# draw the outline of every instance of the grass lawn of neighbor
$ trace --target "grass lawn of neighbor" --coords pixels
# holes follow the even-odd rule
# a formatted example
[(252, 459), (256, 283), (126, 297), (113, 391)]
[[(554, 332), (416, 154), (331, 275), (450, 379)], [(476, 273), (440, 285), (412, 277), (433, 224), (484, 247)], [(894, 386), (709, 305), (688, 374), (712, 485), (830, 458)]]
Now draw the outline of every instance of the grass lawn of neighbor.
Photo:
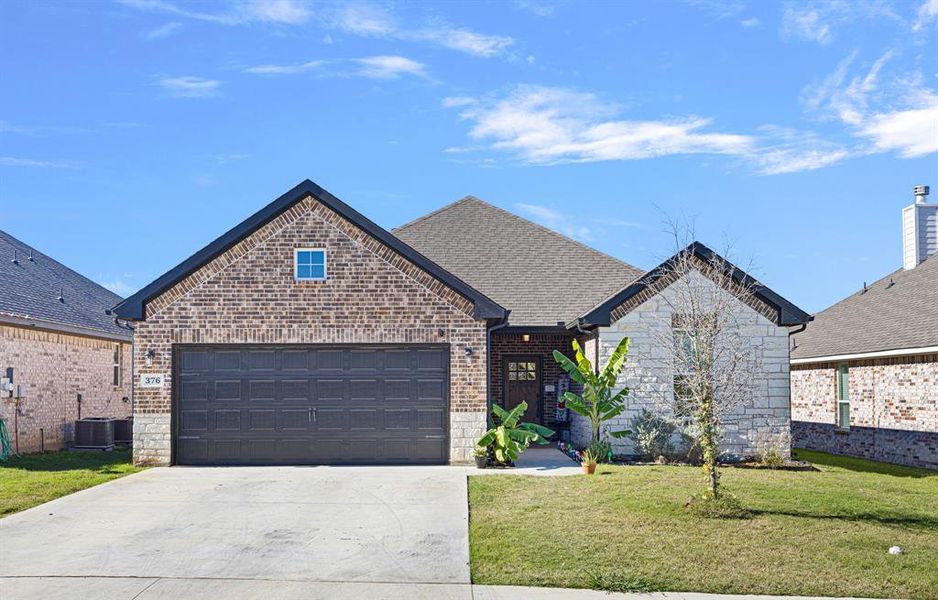
[[(717, 593), (925, 598), (938, 598), (938, 473), (800, 450), (795, 457), (815, 463), (816, 471), (790, 471), (732, 468), (722, 469), (721, 483), (754, 514), (751, 519), (708, 519), (695, 516), (682, 507), (690, 495), (704, 490), (701, 469), (683, 466), (599, 466), (596, 475), (563, 477), (479, 476), (469, 478), (471, 574), (474, 583), (594, 588), (615, 591), (692, 591)], [(904, 555), (888, 555), (890, 546), (901, 546)]]
[(63, 451), (19, 456), (0, 463), (0, 517), (8, 515), (77, 491), (137, 472), (142, 469), (131, 465), (131, 450), (118, 450), (110, 452), (90, 451)]

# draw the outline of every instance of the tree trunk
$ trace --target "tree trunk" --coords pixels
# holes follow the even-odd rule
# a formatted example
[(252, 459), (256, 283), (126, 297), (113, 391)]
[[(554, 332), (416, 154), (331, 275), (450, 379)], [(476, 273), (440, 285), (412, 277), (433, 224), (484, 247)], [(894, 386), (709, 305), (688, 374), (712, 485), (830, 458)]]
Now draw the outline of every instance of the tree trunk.
[(701, 436), (700, 440), (702, 452), (703, 468), (706, 478), (709, 498), (715, 499), (719, 497), (719, 475), (717, 469), (718, 450), (717, 445), (717, 429), (713, 414), (713, 399), (711, 391), (700, 405), (697, 415), (698, 424), (701, 429)]

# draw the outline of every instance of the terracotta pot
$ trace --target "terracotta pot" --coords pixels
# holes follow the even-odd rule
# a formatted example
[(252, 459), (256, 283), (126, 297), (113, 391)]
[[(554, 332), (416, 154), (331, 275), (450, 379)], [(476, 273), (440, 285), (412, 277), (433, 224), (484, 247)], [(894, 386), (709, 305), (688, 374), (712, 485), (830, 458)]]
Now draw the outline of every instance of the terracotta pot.
[(584, 474), (594, 474), (597, 466), (596, 463), (589, 464), (581, 463), (581, 469)]

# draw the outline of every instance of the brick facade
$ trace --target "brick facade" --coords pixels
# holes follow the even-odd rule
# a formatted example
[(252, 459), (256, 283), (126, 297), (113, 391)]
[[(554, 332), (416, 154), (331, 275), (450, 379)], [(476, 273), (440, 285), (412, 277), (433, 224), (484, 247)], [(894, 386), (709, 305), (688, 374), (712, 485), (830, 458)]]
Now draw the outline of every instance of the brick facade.
[(836, 362), (793, 365), (791, 369), (793, 440), (795, 446), (907, 465), (938, 468), (938, 355), (923, 355), (848, 361), (848, 385), (850, 401), (850, 429), (841, 431), (835, 427), (837, 415)]
[[(486, 323), (471, 317), (473, 304), (318, 201), (307, 197), (146, 305), (147, 319), (136, 324), (134, 362), (138, 373), (171, 373), (172, 344), (189, 343), (443, 343), (450, 344), (451, 461), (471, 461), (472, 441), (485, 425), (486, 397)], [(136, 389), (135, 462), (167, 465), (170, 461), (171, 386), (158, 389), (140, 388)], [(294, 248), (319, 246), (327, 250), (328, 280), (296, 282), (293, 276)], [(152, 365), (146, 366), (146, 352), (153, 351)]]
[[(126, 417), (131, 415), (131, 343), (5, 325), (0, 325), (0, 372), (11, 366), (14, 370), (14, 383), (26, 385), (25, 399), (0, 398), (0, 415), (6, 423), (16, 451), (26, 453), (65, 448), (72, 441), (74, 421), (79, 418), (78, 393), (82, 396), (80, 417)], [(119, 386), (113, 386), (113, 362), (115, 345), (120, 345), (122, 361), (122, 380)]]
[[(491, 360), (490, 364), (491, 374), (491, 396), (494, 402), (504, 406), (505, 394), (503, 383), (505, 357), (516, 356), (534, 356), (538, 358), (543, 415), (542, 424), (552, 428), (556, 428), (555, 415), (558, 401), (556, 383), (566, 375), (553, 358), (553, 350), (559, 350), (572, 357), (571, 342), (575, 336), (566, 333), (548, 334), (530, 333), (528, 341), (524, 341), (523, 334), (519, 333), (500, 334), (496, 332), (491, 335)], [(553, 385), (553, 390), (544, 389)]]
[[(660, 340), (667, 338), (673, 326), (673, 306), (680, 301), (666, 296), (675, 293), (673, 288), (665, 287), (656, 294), (649, 294), (627, 312), (617, 309), (612, 312), (620, 317), (608, 327), (598, 327), (598, 360), (603, 365), (623, 337), (630, 337), (630, 351), (618, 383), (631, 389), (626, 399), (627, 411), (606, 425), (611, 430), (628, 429), (632, 418), (643, 408), (662, 414), (672, 404), (674, 375), (667, 363), (668, 350), (659, 348)], [(755, 375), (755, 387), (751, 404), (738, 408), (724, 418), (721, 449), (727, 456), (744, 457), (756, 454), (759, 442), (767, 438), (787, 439), (790, 430), (788, 330), (778, 326), (768, 318), (765, 311), (737, 300), (734, 306), (734, 321), (748, 340), (754, 353), (760, 353), (761, 371)], [(585, 419), (577, 415), (572, 428), (574, 444), (588, 444), (590, 431)], [(634, 453), (631, 440), (613, 439), (614, 452), (628, 456)], [(698, 277), (693, 285), (716, 286), (713, 282), (694, 271), (690, 276)], [(592, 360), (597, 351), (595, 341), (586, 341), (586, 354)], [(701, 296), (707, 298), (722, 291), (708, 288)]]

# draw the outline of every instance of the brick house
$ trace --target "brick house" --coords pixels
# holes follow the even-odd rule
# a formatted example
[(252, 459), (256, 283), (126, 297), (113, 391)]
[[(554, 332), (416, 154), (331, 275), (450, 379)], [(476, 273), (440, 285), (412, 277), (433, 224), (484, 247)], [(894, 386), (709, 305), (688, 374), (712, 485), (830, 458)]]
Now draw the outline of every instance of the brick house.
[[(611, 339), (629, 329), (626, 320), (656, 296), (635, 292), (653, 288), (655, 271), (644, 274), (636, 268), (470, 196), (389, 233), (317, 185), (306, 180), (113, 309), (122, 318), (135, 321), (135, 453), (136, 462), (156, 464), (435, 464), (470, 461), (474, 443), (484, 430), (491, 401), (513, 406), (523, 400), (529, 403), (528, 419), (563, 429), (567, 424), (556, 398), (567, 383), (550, 355), (554, 349), (566, 350), (576, 337), (602, 355)], [(781, 345), (784, 383), (756, 402), (767, 410), (744, 422), (733, 443), (742, 449), (750, 447), (754, 428), (788, 431), (787, 338)], [(810, 317), (766, 288), (761, 288), (758, 310), (745, 306), (764, 337), (775, 339), (787, 326), (804, 322)], [(697, 243), (692, 250), (704, 254), (710, 251)]]
[(108, 311), (121, 298), (5, 232), (0, 231), (0, 334), (0, 376), (12, 379), (13, 392), (0, 393), (0, 416), (7, 425), (15, 452), (25, 453), (65, 448), (72, 439), (74, 420), (84, 417), (126, 417), (131, 415), (132, 379), (130, 375), (132, 333), (127, 327), (118, 325)]
[(916, 186), (916, 202), (903, 210), (903, 267), (817, 314), (805, 331), (792, 336), (791, 366), (793, 442), (795, 446), (907, 465), (938, 469), (938, 255), (938, 204), (927, 203), (927, 186)]

